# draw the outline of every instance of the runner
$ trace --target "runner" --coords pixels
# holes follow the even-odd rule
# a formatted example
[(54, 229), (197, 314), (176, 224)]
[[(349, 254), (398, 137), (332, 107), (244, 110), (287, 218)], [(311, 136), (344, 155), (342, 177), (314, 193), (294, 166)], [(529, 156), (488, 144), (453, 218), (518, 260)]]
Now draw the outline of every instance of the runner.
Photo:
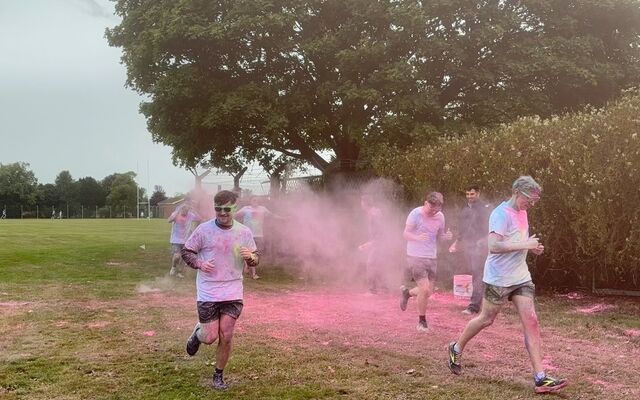
[(539, 326), (534, 303), (535, 288), (526, 261), (528, 250), (536, 255), (543, 254), (544, 247), (535, 235), (529, 236), (529, 229), (527, 211), (539, 201), (542, 188), (531, 176), (521, 176), (512, 184), (512, 197), (495, 208), (490, 217), (488, 243), (489, 255), (485, 264), (483, 280), (485, 284), (484, 297), (480, 314), (468, 322), (460, 337), (448, 346), (448, 365), (451, 372), (457, 375), (462, 372), (461, 355), (468, 342), (481, 331), (491, 325), (502, 308), (508, 301), (512, 301), (519, 315), (524, 331), (524, 341), (532, 364), (534, 377), (534, 389), (536, 393), (556, 392), (568, 384), (565, 379), (556, 379), (546, 375), (542, 364), (541, 341)]

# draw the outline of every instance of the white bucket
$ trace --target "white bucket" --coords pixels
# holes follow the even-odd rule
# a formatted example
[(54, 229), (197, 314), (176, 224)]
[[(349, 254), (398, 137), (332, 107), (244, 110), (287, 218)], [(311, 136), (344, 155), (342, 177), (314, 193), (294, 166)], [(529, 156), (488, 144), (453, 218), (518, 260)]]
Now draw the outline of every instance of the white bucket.
[(455, 298), (466, 299), (470, 299), (472, 295), (473, 290), (472, 279), (472, 275), (454, 275), (453, 280), (453, 293)]

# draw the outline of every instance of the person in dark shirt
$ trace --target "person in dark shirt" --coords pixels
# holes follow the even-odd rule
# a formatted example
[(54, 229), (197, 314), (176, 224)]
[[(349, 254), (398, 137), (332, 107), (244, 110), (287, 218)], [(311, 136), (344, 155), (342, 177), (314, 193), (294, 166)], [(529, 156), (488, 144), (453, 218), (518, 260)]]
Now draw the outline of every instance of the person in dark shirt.
[(467, 203), (460, 213), (458, 224), (458, 234), (456, 239), (449, 249), (449, 253), (462, 252), (468, 267), (471, 272), (473, 290), (470, 303), (463, 313), (467, 315), (471, 315), (476, 314), (480, 311), (484, 286), (482, 279), (485, 261), (488, 253), (487, 246), (488, 224), (489, 215), (492, 208), (486, 203), (480, 199), (480, 191), (478, 185), (472, 184), (465, 188), (465, 192)]

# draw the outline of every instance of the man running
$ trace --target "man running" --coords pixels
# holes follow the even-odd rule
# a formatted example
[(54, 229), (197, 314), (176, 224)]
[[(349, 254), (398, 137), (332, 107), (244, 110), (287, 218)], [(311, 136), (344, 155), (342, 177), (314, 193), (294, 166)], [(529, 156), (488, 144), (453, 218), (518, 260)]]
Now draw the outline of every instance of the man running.
[(483, 280), (485, 284), (484, 296), (480, 314), (468, 322), (460, 337), (448, 345), (448, 366), (452, 373), (458, 375), (462, 372), (461, 355), (468, 342), (481, 331), (492, 324), (502, 307), (509, 301), (513, 302), (523, 326), (525, 343), (533, 369), (535, 393), (556, 392), (568, 384), (565, 379), (557, 379), (546, 375), (542, 364), (541, 341), (539, 326), (534, 303), (535, 288), (526, 261), (528, 250), (536, 255), (543, 254), (544, 247), (535, 235), (529, 237), (529, 229), (527, 211), (539, 201), (542, 188), (531, 176), (521, 176), (512, 184), (512, 197), (495, 208), (490, 217), (488, 243), (489, 255), (485, 264)]
[(200, 217), (191, 208), (191, 201), (187, 198), (170, 216), (167, 221), (172, 224), (170, 240), (172, 255), (172, 261), (169, 275), (183, 278), (181, 259), (181, 251), (186, 241), (194, 228), (194, 224), (200, 223)]
[[(259, 253), (263, 257), (266, 249), (264, 235), (264, 223), (267, 216), (271, 217), (282, 218), (273, 213), (267, 208), (259, 204), (259, 200), (257, 196), (252, 196), (250, 199), (250, 204), (238, 210), (235, 215), (236, 219), (249, 228), (252, 233)], [(255, 266), (248, 266), (248, 269), (253, 279), (258, 279), (261, 277), (257, 274)]]
[(407, 262), (417, 286), (411, 289), (403, 287), (400, 308), (406, 310), (409, 297), (417, 297), (418, 319), (417, 331), (429, 331), (426, 319), (426, 311), (429, 298), (433, 291), (437, 268), (437, 240), (451, 240), (453, 235), (450, 231), (444, 232), (445, 224), (445, 217), (441, 211), (444, 199), (440, 192), (430, 192), (426, 196), (423, 206), (413, 209), (407, 218), (403, 236), (407, 241)]
[(260, 261), (250, 229), (234, 220), (237, 196), (234, 192), (224, 190), (216, 194), (214, 200), (215, 218), (198, 226), (185, 244), (181, 252), (183, 260), (192, 268), (197, 269), (196, 279), (198, 322), (186, 345), (186, 352), (191, 356), (195, 355), (201, 343), (211, 344), (218, 340), (215, 371), (213, 377), (213, 387), (218, 390), (224, 390), (229, 387), (224, 381), (223, 372), (231, 353), (233, 335), (236, 321), (243, 309), (243, 271), (245, 264), (256, 267)]

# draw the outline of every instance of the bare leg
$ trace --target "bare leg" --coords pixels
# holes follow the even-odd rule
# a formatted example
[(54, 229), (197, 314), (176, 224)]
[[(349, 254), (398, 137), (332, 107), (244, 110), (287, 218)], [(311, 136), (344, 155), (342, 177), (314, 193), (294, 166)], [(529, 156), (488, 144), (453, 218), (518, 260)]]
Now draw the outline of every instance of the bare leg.
[(224, 369), (228, 361), (232, 348), (232, 341), (236, 319), (235, 319), (230, 316), (225, 314), (221, 314), (219, 325), (219, 338), (216, 359), (216, 368), (220, 369)]
[(483, 301), (480, 313), (474, 318), (469, 321), (465, 327), (457, 342), (461, 352), (468, 342), (482, 330), (492, 324), (502, 307), (503, 306), (494, 304), (483, 298)]
[(417, 297), (417, 303), (418, 311), (419, 315), (425, 315), (428, 303), (429, 297), (431, 296), (433, 289), (433, 283), (428, 278), (424, 278), (417, 281), (417, 286), (411, 289), (409, 293), (411, 297)]
[(180, 267), (181, 257), (180, 253), (174, 253), (172, 257), (172, 263), (170, 273), (171, 276), (173, 276), (180, 272)]
[(200, 328), (197, 332), (198, 339), (203, 343), (209, 345), (213, 343), (218, 339), (220, 322), (219, 320), (217, 320), (207, 323), (200, 323)]
[(532, 298), (520, 295), (514, 295), (512, 300), (519, 314), (523, 326), (525, 345), (530, 357), (534, 374), (538, 372), (543, 372), (541, 349), (541, 339), (538, 320), (533, 299)]

